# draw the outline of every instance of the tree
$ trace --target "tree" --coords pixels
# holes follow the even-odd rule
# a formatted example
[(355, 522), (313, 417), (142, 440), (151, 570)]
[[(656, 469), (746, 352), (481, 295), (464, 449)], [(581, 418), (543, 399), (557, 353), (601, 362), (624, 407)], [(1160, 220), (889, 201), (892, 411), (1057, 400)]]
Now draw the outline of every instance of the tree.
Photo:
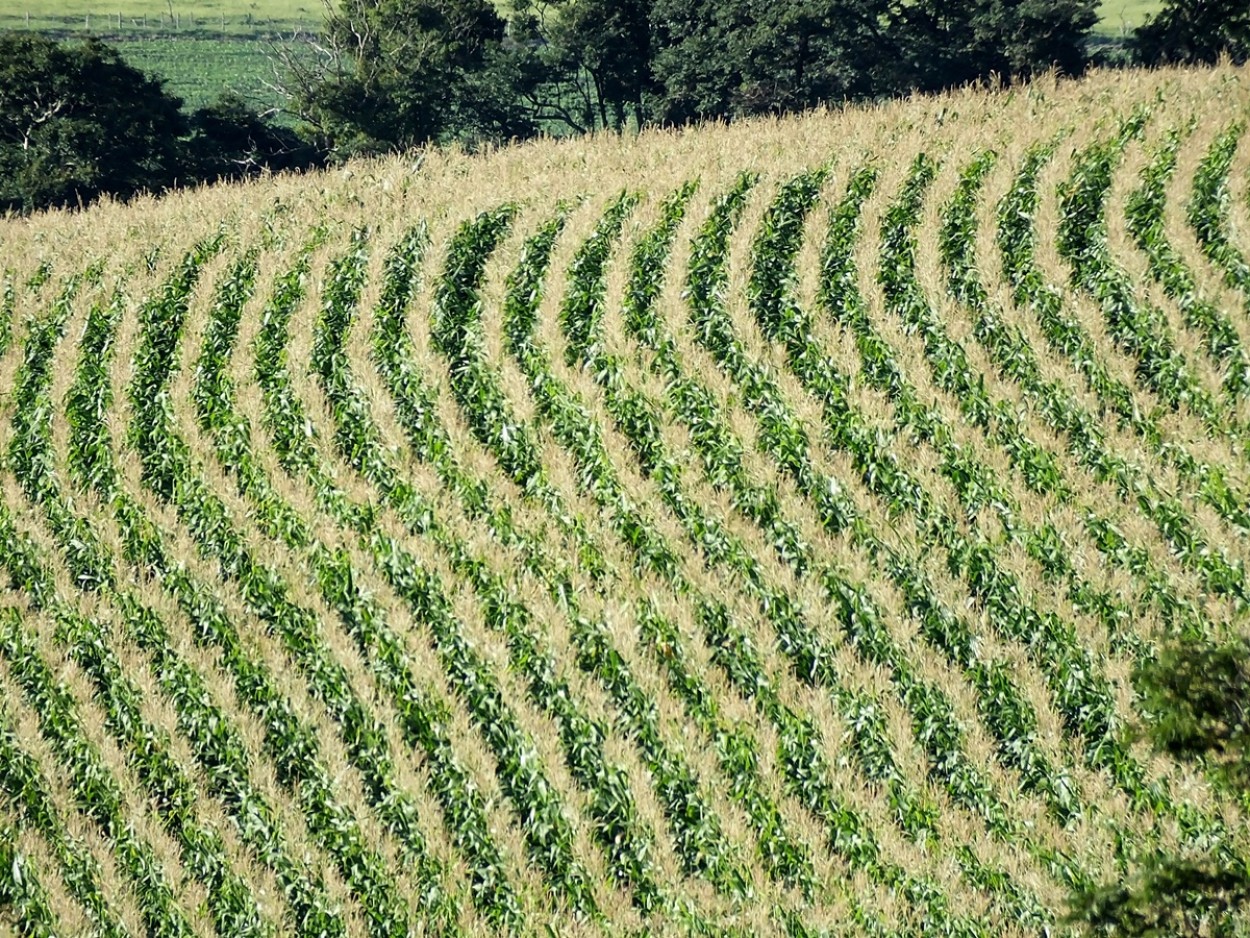
[(0, 33), (0, 211), (20, 211), (88, 203), (107, 193), (126, 198), (144, 190), (158, 191), (174, 184), (180, 174), (180, 140), (187, 128), (179, 99), (166, 93), (161, 82), (126, 64), (117, 50), (93, 39), (71, 46), (28, 32)]
[(651, 26), (652, 0), (572, 0), (561, 5), (552, 30), (543, 39), (550, 47), (553, 64), (568, 69), (571, 74), (584, 74), (588, 80), (588, 91), (584, 95), (589, 123), (623, 129), (632, 114), (637, 127), (647, 122), (649, 101), (659, 89), (653, 75), (655, 39)]
[(652, 23), (660, 39), (654, 69), (660, 88), (660, 118), (667, 123), (788, 111), (875, 94), (886, 68), (900, 53), (898, 37), (890, 33), (887, 0), (788, 0), (776, 3), (760, 3), (755, 0), (656, 0)]
[(1134, 34), (1133, 45), (1139, 60), (1146, 64), (1174, 63), (1179, 64), (1212, 63), (1225, 54), (1238, 63), (1250, 60), (1250, 5), (1243, 0), (1166, 0), (1159, 13), (1145, 22)]
[(516, 105), (525, 72), (504, 48), (505, 24), (489, 0), (341, 0), (339, 7), (330, 10), (317, 46), (316, 64), (309, 66), (292, 57), (288, 62), (294, 84), (292, 92), (299, 115), (319, 145), (337, 157), (400, 150), (461, 137), (506, 139), (533, 133), (533, 123)]
[(919, 0), (898, 7), (897, 33), (907, 41), (900, 43), (910, 72), (904, 79), (906, 85), (917, 90), (935, 91), (994, 77), (1009, 83), (1052, 68), (1073, 76), (1084, 71), (1087, 63), (1086, 44), (1098, 17), (1096, 0)]
[(1074, 75), (1086, 66), (1085, 43), (1097, 19), (1096, 0), (783, 0), (769, 4), (750, 0), (655, 0), (652, 22), (660, 43), (654, 59), (663, 119), (672, 122), (792, 110), (831, 102), (939, 90), (992, 77), (1011, 82), (1053, 67)]
[(225, 94), (212, 104), (198, 109), (189, 118), (189, 134), (185, 146), (185, 172), (189, 178), (202, 182), (251, 176), (267, 169), (276, 171), (307, 168), (320, 162), (315, 149), (297, 135), (293, 129), (276, 125), (258, 114), (238, 95)]
[[(1166, 649), (1155, 661), (1139, 669), (1136, 682), (1146, 722), (1144, 732), (1156, 748), (1204, 767), (1218, 784), (1250, 805), (1250, 641), (1241, 640), (1213, 646), (1177, 646)], [(1072, 918), (1101, 934), (1154, 937), (1244, 934), (1244, 914), (1250, 911), (1250, 873), (1246, 859), (1230, 851), (1208, 856), (1158, 856), (1150, 858), (1134, 878), (1074, 896)]]

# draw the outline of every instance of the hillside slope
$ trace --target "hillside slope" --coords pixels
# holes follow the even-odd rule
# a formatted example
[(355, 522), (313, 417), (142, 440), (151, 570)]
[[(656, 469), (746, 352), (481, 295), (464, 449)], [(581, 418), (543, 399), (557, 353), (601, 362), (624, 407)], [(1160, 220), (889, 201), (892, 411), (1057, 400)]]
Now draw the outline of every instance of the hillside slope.
[(436, 153), (0, 224), (0, 489), (0, 911), (0, 931), (121, 935), (637, 933), (1040, 935), (1057, 928), (1070, 887), (1110, 880), (1156, 850), (1248, 852), (1245, 820), (1198, 776), (1131, 741), (1133, 665), (1164, 639), (1247, 631), (1250, 504), (1250, 71), (1133, 72), (686, 132), (531, 144), (473, 157)]

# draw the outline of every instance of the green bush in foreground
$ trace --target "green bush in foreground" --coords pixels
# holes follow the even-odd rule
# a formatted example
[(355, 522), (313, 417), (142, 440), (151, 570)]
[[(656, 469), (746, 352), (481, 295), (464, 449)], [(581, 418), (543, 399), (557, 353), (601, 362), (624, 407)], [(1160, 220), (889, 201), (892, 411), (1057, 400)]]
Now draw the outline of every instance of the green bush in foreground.
[[(1225, 644), (1195, 647), (1172, 646), (1138, 672), (1138, 684), (1148, 722), (1144, 732), (1154, 746), (1174, 757), (1197, 762), (1250, 803), (1250, 639)], [(1203, 857), (1159, 857), (1151, 859), (1133, 879), (1080, 894), (1075, 898), (1073, 917), (1099, 933), (1132, 936), (1225, 935), (1244, 934), (1244, 915), (1250, 907), (1250, 874), (1245, 857), (1224, 851)]]

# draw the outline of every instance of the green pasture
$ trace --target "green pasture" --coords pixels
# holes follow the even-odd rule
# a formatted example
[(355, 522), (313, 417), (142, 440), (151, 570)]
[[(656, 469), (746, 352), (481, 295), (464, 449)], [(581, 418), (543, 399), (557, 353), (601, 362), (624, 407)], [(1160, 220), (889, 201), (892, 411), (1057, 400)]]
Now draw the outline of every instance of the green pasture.
[(1158, 12), (1162, 6), (1162, 0), (1104, 0), (1100, 5), (1101, 20), (1096, 30), (1104, 35), (1113, 36), (1125, 35), (1142, 24), (1147, 17)]
[(165, 79), (168, 90), (183, 99), (190, 109), (210, 103), (227, 91), (239, 94), (260, 111), (279, 107), (281, 99), (270, 86), (274, 80), (272, 56), (275, 45), (299, 46), (298, 34), (316, 32), (324, 17), (322, 0), (117, 0), (0, 0), (0, 29), (32, 29), (68, 37), (93, 34), (118, 45), (129, 62)]
[(195, 0), (189, 3), (178, 0), (0, 0), (0, 28), (84, 31), (124, 39), (135, 34), (221, 32), (231, 35), (244, 35), (296, 29), (315, 29), (323, 17), (324, 9), (321, 0)]
[(237, 38), (204, 38), (189, 39), (171, 38), (127, 41), (121, 47), (128, 61), (136, 67), (165, 78), (167, 90), (183, 99), (190, 110), (209, 103), (228, 91), (240, 95), (259, 111), (279, 106), (281, 100), (272, 87), (275, 77), (272, 57), (274, 40)]

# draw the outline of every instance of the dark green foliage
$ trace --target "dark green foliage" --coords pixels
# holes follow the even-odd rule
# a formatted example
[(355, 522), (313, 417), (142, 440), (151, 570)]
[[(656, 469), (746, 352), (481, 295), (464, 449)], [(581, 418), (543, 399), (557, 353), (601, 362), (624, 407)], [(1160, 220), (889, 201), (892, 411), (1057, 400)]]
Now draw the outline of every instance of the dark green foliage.
[(291, 61), (296, 107), (316, 142), (337, 157), (405, 149), (459, 137), (504, 139), (530, 134), (534, 128), (516, 104), (527, 75), (523, 56), (513, 57), (504, 47), (505, 23), (488, 0), (343, 0), (330, 12), (318, 44), (322, 55), (311, 65)]
[(991, 78), (1013, 81), (1052, 67), (1071, 75), (1082, 71), (1086, 63), (1085, 42), (1097, 18), (1095, 0), (915, 0), (793, 0), (765, 5), (746, 0), (654, 0), (653, 25), (662, 43), (655, 60), (655, 77), (662, 87), (658, 117), (667, 122), (773, 113), (856, 99), (936, 90)]
[(186, 142), (186, 164), (189, 175), (200, 182), (256, 175), (264, 169), (279, 170), (308, 168), (318, 162), (316, 151), (290, 128), (269, 123), (236, 94), (225, 94), (213, 103), (192, 113), (189, 120), (190, 134)]
[(1052, 67), (1073, 75), (1086, 66), (1085, 42), (1096, 19), (1095, 0), (792, 0), (766, 4), (751, 0), (511, 0), (507, 24), (488, 0), (339, 0), (320, 39), (317, 66), (291, 62), (299, 113), (319, 142), (337, 156), (405, 149), (431, 142), (497, 140), (529, 136), (543, 130), (584, 131), (793, 111), (825, 104), (941, 89), (992, 77), (1010, 82)]
[(320, 162), (318, 153), (290, 129), (273, 124), (250, 109), (242, 99), (228, 95), (188, 116), (181, 110), (182, 102), (164, 90), (162, 83), (127, 64), (117, 49), (94, 39), (78, 44), (62, 44), (34, 33), (0, 33), (0, 212), (86, 205), (106, 194), (125, 199), (143, 191), (160, 192), (176, 186), (254, 175), (267, 168), (277, 170), (309, 167)]
[(1178, 63), (1214, 63), (1223, 53), (1239, 64), (1250, 58), (1250, 6), (1242, 0), (1165, 0), (1161, 11), (1135, 32), (1133, 43), (1138, 59), (1145, 64)]
[(1233, 935), (1237, 926), (1231, 921), (1237, 912), (1250, 908), (1250, 880), (1243, 865), (1233, 866), (1215, 861), (1163, 860), (1153, 863), (1133, 880), (1104, 887), (1094, 892), (1082, 894), (1074, 903), (1074, 916), (1097, 934), (1167, 938), (1204, 935)]
[(530, 98), (537, 115), (562, 122), (576, 131), (599, 126), (623, 129), (632, 116), (637, 127), (643, 125), (658, 88), (652, 69), (658, 38), (652, 29), (651, 16), (653, 0), (514, 0), (510, 34), (519, 45), (533, 49), (532, 59), (542, 71), (542, 84), (535, 86)]
[(827, 104), (945, 88), (994, 76), (1010, 81), (1053, 66), (1072, 74), (1085, 66), (1084, 41), (1095, 19), (1094, 0), (792, 0), (764, 5), (753, 0), (511, 0), (507, 20), (491, 0), (336, 0), (317, 41), (301, 52), (279, 51), (300, 134), (258, 116), (238, 96), (227, 96), (187, 116), (159, 82), (126, 65), (117, 51), (95, 40), (74, 48), (29, 34), (12, 34), (0, 46), (0, 207), (20, 211), (90, 202), (106, 192), (124, 198), (141, 191), (314, 165), (324, 158), (403, 151), (429, 144), (500, 142), (554, 130), (578, 132), (792, 111)]
[(655, 62), (655, 75), (662, 89), (657, 117), (669, 123), (791, 110), (873, 94), (881, 85), (881, 70), (900, 55), (901, 46), (885, 24), (888, 8), (886, 0), (797, 0), (784, 3), (762, 4), (744, 0), (656, 0), (652, 21), (662, 43)]
[[(1156, 659), (1139, 667), (1136, 680), (1146, 721), (1143, 732), (1156, 748), (1181, 759), (1199, 762), (1219, 783), (1246, 801), (1250, 791), (1250, 640), (1241, 639), (1217, 645), (1175, 645), (1164, 650)], [(1246, 859), (1226, 848), (1210, 855), (1152, 857), (1132, 879), (1076, 894), (1072, 901), (1072, 918), (1098, 934), (1128, 936), (1242, 935), (1250, 905), (1250, 873)]]
[(1180, 759), (1201, 760), (1226, 783), (1242, 790), (1250, 788), (1250, 639), (1222, 645), (1169, 648), (1139, 673), (1138, 685), (1143, 697), (1142, 707), (1149, 720), (1144, 732), (1156, 747)]
[(25, 211), (48, 206), (69, 206), (91, 202), (107, 192), (125, 198), (143, 190), (158, 191), (176, 182), (179, 168), (179, 140), (186, 128), (180, 101), (164, 92), (161, 83), (126, 64), (117, 50), (93, 39), (69, 46), (32, 33), (0, 33), (0, 211)]
[(904, 56), (910, 72), (901, 76), (903, 85), (927, 91), (985, 79), (993, 75), (1010, 82), (1053, 67), (1070, 76), (1083, 72), (1087, 59), (1084, 45), (1099, 17), (1095, 0), (965, 0), (961, 2), (923, 1), (899, 7), (900, 25), (893, 30), (904, 44)]

